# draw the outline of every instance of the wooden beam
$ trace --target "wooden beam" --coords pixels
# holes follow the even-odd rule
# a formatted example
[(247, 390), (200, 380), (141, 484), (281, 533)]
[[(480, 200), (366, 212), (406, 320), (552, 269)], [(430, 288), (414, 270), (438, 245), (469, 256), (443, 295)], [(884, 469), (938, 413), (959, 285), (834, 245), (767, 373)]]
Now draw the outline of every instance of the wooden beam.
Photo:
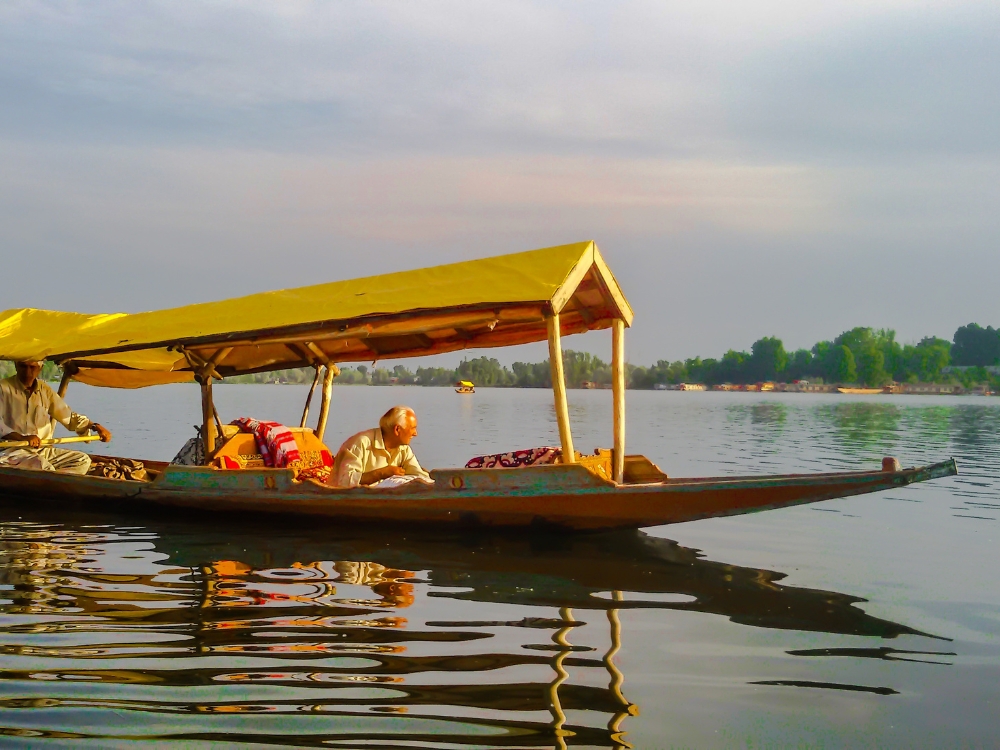
[(623, 294), (616, 280), (603, 259), (599, 250), (595, 244), (594, 249), (594, 264), (596, 271), (596, 275), (602, 286), (606, 291), (626, 326), (630, 326), (634, 316), (632, 309)]
[(593, 265), (594, 252), (596, 245), (591, 241), (577, 263), (569, 273), (563, 283), (556, 291), (550, 299), (551, 307), (554, 313), (561, 313)]
[(215, 450), (215, 437), (214, 408), (212, 394), (212, 379), (209, 375), (201, 378), (202, 410), (203, 422), (202, 433), (206, 463), (211, 455)]
[(313, 354), (300, 343), (286, 342), (283, 346), (294, 355), (311, 364), (315, 364), (315, 358)]
[(306, 399), (302, 416), (300, 423), (300, 428), (305, 428), (307, 422), (311, 401), (320, 376), (320, 367), (316, 364), (314, 378)]
[(359, 319), (343, 319), (306, 323), (281, 327), (186, 338), (180, 340), (146, 341), (94, 350), (84, 350), (54, 354), (50, 358), (56, 361), (67, 361), (75, 358), (164, 347), (172, 351), (183, 352), (187, 349), (205, 350), (224, 345), (240, 347), (311, 341), (331, 341), (340, 339), (363, 338), (376, 333), (392, 335), (452, 328), (456, 325), (467, 326), (482, 321), (487, 323), (496, 317), (502, 322), (522, 319), (540, 321), (542, 316), (537, 303), (520, 303), (501, 305), (491, 303), (486, 305), (459, 306), (440, 313), (421, 311), (383, 315), (374, 315)]
[(68, 386), (74, 373), (74, 367), (70, 365), (64, 365), (63, 372), (57, 392), (60, 398), (64, 398), (68, 389)]
[(305, 343), (306, 348), (315, 356), (319, 363), (325, 365), (329, 364), (329, 357), (325, 352), (312, 341), (309, 341)]
[(625, 357), (624, 348), (625, 322), (620, 319), (615, 319), (612, 324), (612, 380), (613, 402), (613, 477), (615, 482), (619, 484), (623, 483), (625, 451)]
[(333, 381), (339, 370), (335, 364), (331, 363), (326, 366), (324, 377), (321, 404), (316, 428), (314, 431), (317, 438), (322, 442), (328, 418), (332, 393)]
[(207, 362), (203, 371), (203, 375), (214, 377), (221, 380), (222, 378), (215, 369), (226, 356), (233, 351), (234, 347), (229, 346), (218, 349)]
[(569, 417), (561, 345), (560, 316), (554, 312), (547, 320), (548, 338), (552, 384), (556, 412), (564, 463), (575, 463), (575, 455), (572, 438)]

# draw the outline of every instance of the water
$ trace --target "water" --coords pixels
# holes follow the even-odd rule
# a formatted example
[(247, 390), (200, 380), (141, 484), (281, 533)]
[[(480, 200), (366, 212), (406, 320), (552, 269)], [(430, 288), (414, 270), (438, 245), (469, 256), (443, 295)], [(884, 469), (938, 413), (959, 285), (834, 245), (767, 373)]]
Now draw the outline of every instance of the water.
[[(896, 455), (906, 466), (957, 457), (960, 476), (883, 493), (752, 515), (621, 533), (567, 537), (516, 534), (457, 537), (436, 529), (354, 529), (330, 522), (299, 523), (206, 517), (195, 522), (64, 510), (43, 504), (0, 504), (0, 743), (15, 746), (149, 746), (480, 747), (984, 747), (998, 744), (997, 702), (1000, 697), (1000, 572), (997, 531), (1000, 514), (1000, 399), (629, 392), (629, 451), (644, 453), (672, 476), (878, 468), (882, 455)], [(370, 425), (395, 402), (411, 404), (421, 419), (415, 450), (425, 467), (456, 465), (479, 453), (559, 442), (550, 395), (546, 390), (482, 390), (469, 398), (441, 388), (335, 388), (329, 442)], [(169, 460), (199, 418), (198, 390), (188, 385), (119, 393), (73, 386), (70, 402), (114, 429), (117, 453)], [(225, 420), (244, 414), (298, 423), (305, 389), (291, 386), (219, 386), (216, 397)], [(570, 395), (575, 441), (581, 450), (610, 444), (610, 393), (574, 391)]]

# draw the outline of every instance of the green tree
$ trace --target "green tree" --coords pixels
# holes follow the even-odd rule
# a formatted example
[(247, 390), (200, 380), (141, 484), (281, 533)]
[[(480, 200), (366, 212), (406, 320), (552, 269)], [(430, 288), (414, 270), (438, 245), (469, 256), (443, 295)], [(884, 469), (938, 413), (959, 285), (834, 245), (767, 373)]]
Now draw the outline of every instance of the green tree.
[(392, 377), (396, 378), (398, 384), (413, 384), (415, 381), (415, 374), (402, 365), (394, 365), (392, 373)]
[(892, 361), (898, 357), (896, 350), (898, 346), (894, 340), (895, 332), (887, 329), (875, 330), (865, 327), (857, 327), (843, 333), (834, 340), (834, 346), (847, 346), (851, 351), (856, 367), (856, 380), (871, 386), (879, 386), (891, 381), (891, 376), (886, 370), (887, 353)]
[(812, 352), (805, 349), (799, 349), (790, 355), (785, 370), (785, 375), (786, 379), (792, 381), (805, 379), (819, 374), (817, 370), (818, 365), (814, 360)]
[(846, 345), (835, 345), (828, 350), (827, 355), (826, 374), (828, 382), (851, 383), (857, 381), (857, 370), (854, 356), (850, 348)]
[(346, 365), (341, 367), (340, 373), (335, 377), (335, 382), (339, 384), (367, 384), (367, 379), (364, 374), (357, 369)]
[(512, 367), (514, 378), (514, 385), (521, 387), (538, 387), (551, 388), (551, 373), (548, 359), (538, 363), (529, 363), (517, 362), (513, 363)]
[(421, 367), (416, 370), (414, 381), (421, 385), (428, 386), (448, 386), (452, 385), (459, 379), (456, 371), (450, 369), (438, 367), (428, 368)]
[(723, 356), (716, 366), (706, 368), (702, 375), (702, 379), (707, 383), (714, 384), (725, 382), (743, 383), (747, 382), (747, 375), (750, 356), (745, 352), (730, 349)]
[(951, 360), (954, 365), (961, 366), (990, 366), (1000, 364), (1000, 330), (996, 330), (991, 327), (983, 328), (974, 322), (957, 329), (954, 335), (954, 341), (951, 351)]
[(898, 381), (907, 381), (940, 382), (943, 368), (950, 364), (951, 342), (935, 337), (925, 337), (916, 345), (907, 345), (903, 347), (903, 366), (896, 376)]
[(781, 340), (775, 337), (765, 337), (756, 341), (753, 345), (747, 374), (752, 382), (777, 380), (787, 367), (788, 357)]
[(478, 385), (485, 386), (500, 386), (507, 385), (512, 379), (506, 368), (502, 367), (497, 359), (483, 356), (472, 360), (463, 359), (456, 371), (457, 379), (468, 380)]
[[(607, 369), (606, 363), (589, 353), (566, 350), (563, 354), (565, 380), (567, 388), (579, 388), (584, 381), (595, 381), (595, 372), (601, 369)], [(610, 383), (610, 371), (608, 381)]]

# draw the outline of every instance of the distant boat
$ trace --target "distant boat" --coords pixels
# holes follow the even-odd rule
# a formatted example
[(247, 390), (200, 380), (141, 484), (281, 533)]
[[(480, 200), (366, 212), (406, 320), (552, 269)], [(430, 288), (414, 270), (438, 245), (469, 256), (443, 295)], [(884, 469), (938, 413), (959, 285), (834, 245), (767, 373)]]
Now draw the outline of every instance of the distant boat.
[(880, 394), (884, 392), (882, 388), (866, 388), (844, 387), (837, 387), (837, 391), (844, 394), (863, 395), (867, 395)]
[(455, 389), (456, 393), (465, 394), (470, 394), (475, 392), (474, 388), (474, 384), (470, 381), (463, 380), (456, 383)]

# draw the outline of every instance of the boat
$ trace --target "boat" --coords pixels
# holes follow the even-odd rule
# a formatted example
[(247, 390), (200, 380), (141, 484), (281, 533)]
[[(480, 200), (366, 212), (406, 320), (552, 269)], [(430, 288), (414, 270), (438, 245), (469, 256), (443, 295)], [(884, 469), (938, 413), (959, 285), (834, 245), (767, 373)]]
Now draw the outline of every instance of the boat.
[(883, 388), (846, 387), (838, 386), (836, 391), (843, 394), (856, 395), (871, 395), (880, 394), (885, 392)]
[(475, 389), (474, 384), (470, 381), (465, 380), (461, 380), (456, 383), (455, 388), (456, 393), (465, 394), (470, 394), (475, 393)]
[[(31, 502), (123, 504), (130, 512), (166, 507), (176, 512), (267, 513), (365, 523), (431, 524), (470, 527), (527, 527), (584, 530), (643, 527), (766, 510), (900, 487), (958, 473), (954, 459), (906, 469), (890, 456), (877, 468), (826, 473), (685, 478), (670, 477), (644, 456), (626, 454), (624, 333), (633, 321), (633, 311), (594, 241), (588, 241), (514, 254), (143, 313), (94, 315), (19, 308), (0, 313), (0, 359), (48, 359), (62, 367), (61, 396), (73, 381), (100, 387), (133, 388), (188, 381), (200, 385), (204, 458), (201, 466), (145, 461), (145, 480), (125, 480), (71, 475), (0, 466), (0, 495)], [(222, 425), (213, 401), (212, 384), (223, 377), (297, 367), (316, 368), (295, 439), (311, 449), (323, 444), (338, 363), (417, 357), (467, 349), (510, 346), (547, 340), (559, 443), (557, 462), (516, 468), (447, 468), (430, 471), (433, 483), (412, 482), (391, 488), (338, 487), (299, 475), (297, 468), (266, 468), (249, 461), (220, 461), (244, 456), (250, 436)], [(610, 328), (612, 335), (612, 447), (585, 456), (575, 451), (568, 409), (561, 343), (562, 336)], [(321, 401), (315, 427), (307, 428), (311, 400), (321, 379)]]

